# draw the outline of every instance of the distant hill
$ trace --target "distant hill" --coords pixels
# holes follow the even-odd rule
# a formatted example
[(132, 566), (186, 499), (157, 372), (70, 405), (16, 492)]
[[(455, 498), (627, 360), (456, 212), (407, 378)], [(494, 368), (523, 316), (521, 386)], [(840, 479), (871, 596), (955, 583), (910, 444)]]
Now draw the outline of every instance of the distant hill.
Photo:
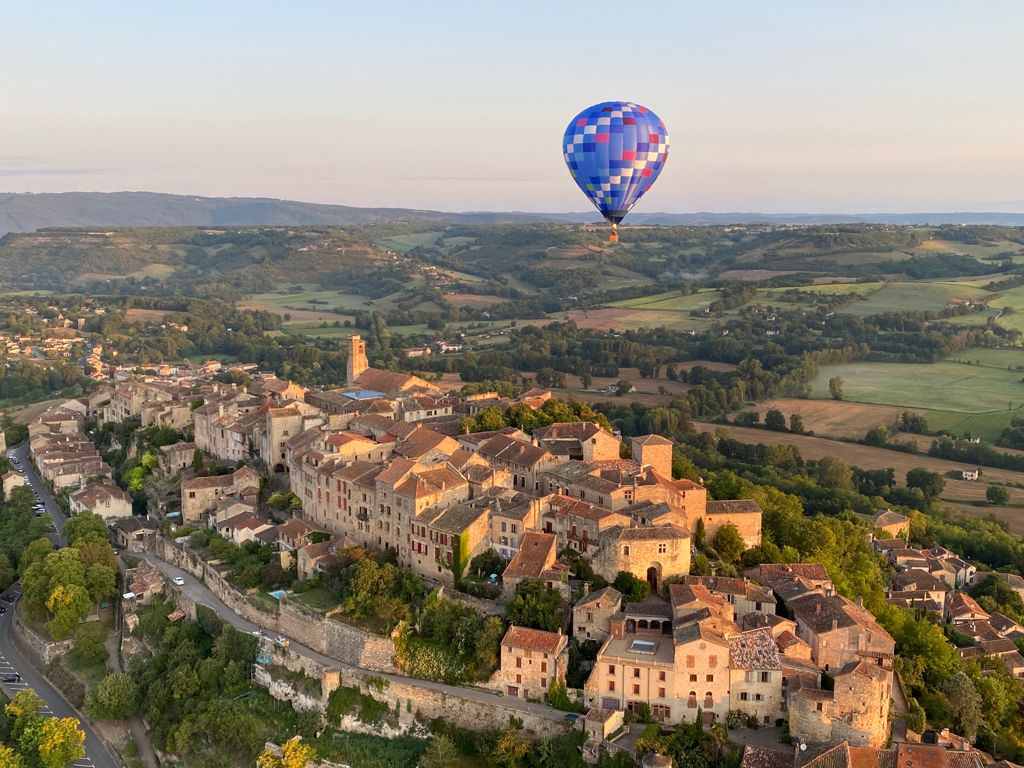
[[(112, 193), (70, 192), (64, 193), (22, 194), (0, 193), (0, 234), (28, 232), (54, 227), (168, 227), (359, 225), (410, 222), (440, 222), (465, 225), (479, 225), (555, 221), (580, 223), (600, 220), (594, 212), (556, 213), (490, 212), (450, 212), (397, 208), (368, 208), (318, 204), (267, 198), (218, 198), (143, 192), (122, 192)], [(752, 212), (716, 213), (637, 213), (632, 214), (627, 223), (638, 225), (688, 226), (742, 224), (791, 224), (806, 225), (868, 223), (900, 225), (983, 224), (1024, 227), (1024, 213), (985, 212), (826, 214), (767, 214)]]
[(213, 198), (145, 192), (123, 192), (111, 193), (69, 192), (65, 193), (22, 194), (0, 193), (0, 235), (12, 232), (29, 232), (52, 227), (178, 227), (283, 225), (287, 226), (320, 225), (335, 226), (427, 221), (473, 224), (519, 223), (542, 220), (538, 215), (488, 212), (456, 214), (435, 211), (394, 208), (363, 208), (335, 205), (326, 205), (265, 198)]

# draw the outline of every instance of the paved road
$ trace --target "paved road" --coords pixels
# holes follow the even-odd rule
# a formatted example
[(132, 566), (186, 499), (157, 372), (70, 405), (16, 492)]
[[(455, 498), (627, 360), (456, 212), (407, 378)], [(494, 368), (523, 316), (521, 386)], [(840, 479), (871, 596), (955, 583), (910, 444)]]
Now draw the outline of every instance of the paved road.
[(30, 458), (28, 441), (25, 440), (7, 452), (9, 456), (13, 455), (21, 464), (16, 467), (22, 470), (28, 484), (45, 505), (47, 511), (52, 519), (57, 532), (50, 535), (55, 544), (63, 544), (62, 532), (66, 517), (57, 502), (46, 483), (42, 480)]
[[(212, 609), (223, 620), (240, 630), (251, 633), (258, 629), (266, 629), (242, 618), (227, 606), (210, 590), (187, 572), (172, 565), (150, 553), (146, 553), (142, 557), (168, 577), (182, 577), (185, 585), (175, 587), (181, 590), (191, 599)], [(394, 682), (420, 687), (474, 700), (485, 706), (493, 705), (499, 701), (498, 694), (474, 688), (468, 688), (390, 674), (376, 673)], [(511, 697), (500, 697), (501, 705), (552, 720), (559, 721), (564, 719), (565, 713), (541, 704)], [(311, 658), (328, 667), (353, 670), (357, 668), (326, 656), (289, 638), (289, 649)], [(266, 630), (270, 637), (278, 633)]]
[[(119, 768), (122, 764), (111, 757), (88, 722), (82, 719), (58, 691), (22, 655), (14, 644), (12, 636), (12, 620), (13, 606), (7, 602), (0, 602), (9, 608), (5, 614), (0, 616), (0, 678), (18, 674), (20, 681), (12, 683), (0, 682), (0, 687), (8, 697), (12, 697), (21, 690), (32, 689), (46, 705), (42, 713), (48, 717), (72, 717), (78, 719), (85, 734), (85, 757), (70, 764), (75, 768)], [(18, 585), (10, 589), (5, 596), (18, 593)]]

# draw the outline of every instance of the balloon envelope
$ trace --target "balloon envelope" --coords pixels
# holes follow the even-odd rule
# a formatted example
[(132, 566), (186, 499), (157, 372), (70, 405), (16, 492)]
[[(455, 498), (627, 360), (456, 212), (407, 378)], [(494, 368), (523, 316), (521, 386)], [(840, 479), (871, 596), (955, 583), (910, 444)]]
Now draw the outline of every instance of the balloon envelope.
[(655, 182), (666, 161), (670, 140), (663, 122), (649, 109), (631, 102), (612, 101), (594, 105), (582, 111), (569, 123), (563, 138), (563, 150), (566, 163), (574, 180), (606, 219), (616, 225)]

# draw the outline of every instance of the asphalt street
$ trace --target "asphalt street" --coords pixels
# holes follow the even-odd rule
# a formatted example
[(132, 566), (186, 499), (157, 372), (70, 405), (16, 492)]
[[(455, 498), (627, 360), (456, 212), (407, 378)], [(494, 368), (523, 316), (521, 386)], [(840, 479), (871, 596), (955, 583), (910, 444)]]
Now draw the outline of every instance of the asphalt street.
[[(22, 655), (14, 644), (12, 636), (12, 617), (14, 606), (0, 598), (0, 605), (7, 606), (7, 610), (0, 618), (0, 687), (8, 697), (12, 697), (22, 690), (32, 689), (46, 705), (42, 713), (48, 717), (72, 717), (80, 720), (82, 729), (85, 733), (85, 757), (70, 764), (76, 768), (120, 768), (121, 763), (111, 757), (88, 722), (83, 720), (64, 698)], [(9, 597), (19, 592), (16, 584), (3, 597)], [(20, 679), (16, 682), (3, 682), (3, 679), (14, 675)]]
[[(14, 697), (20, 690), (33, 689), (46, 706), (43, 712), (47, 717), (72, 717), (78, 719), (85, 734), (85, 758), (72, 763), (73, 768), (119, 768), (122, 764), (113, 758), (103, 746), (91, 725), (80, 716), (57, 690), (27, 661), (14, 644), (12, 634), (12, 616), (16, 606), (4, 598), (15, 600), (20, 593), (20, 586), (15, 584), (0, 599), (0, 604), (8, 608), (0, 618), (0, 687), (8, 697)], [(65, 520), (64, 515), (50, 491), (42, 481), (28, 457), (28, 447), (26, 441), (13, 448), (13, 453), (18, 459), (27, 481), (45, 505), (54, 522), (57, 532), (53, 537), (58, 544)], [(20, 679), (16, 682), (3, 682), (3, 678), (14, 676)]]
[[(143, 557), (167, 577), (182, 577), (184, 585), (173, 587), (182, 591), (192, 600), (213, 610), (220, 618), (241, 631), (251, 633), (262, 629), (267, 637), (275, 637), (277, 633), (265, 629), (242, 618), (224, 604), (213, 592), (187, 572), (172, 565), (147, 552)], [(377, 673), (391, 681), (437, 691), (477, 701), (482, 705), (489, 706), (497, 703), (497, 694), (485, 690), (448, 685), (441, 683), (396, 675)], [(504, 706), (516, 709), (551, 720), (562, 720), (566, 717), (565, 713), (541, 704), (511, 697), (502, 697), (499, 702)], [(357, 669), (332, 658), (330, 658), (288, 637), (290, 650), (300, 653), (327, 666), (342, 669)]]
[(51, 536), (55, 544), (62, 544), (62, 532), (66, 517), (46, 484), (42, 480), (29, 456), (28, 440), (26, 440), (8, 451), (8, 456), (13, 456), (21, 463), (15, 467), (22, 471), (28, 483), (43, 503), (52, 519), (57, 533)]

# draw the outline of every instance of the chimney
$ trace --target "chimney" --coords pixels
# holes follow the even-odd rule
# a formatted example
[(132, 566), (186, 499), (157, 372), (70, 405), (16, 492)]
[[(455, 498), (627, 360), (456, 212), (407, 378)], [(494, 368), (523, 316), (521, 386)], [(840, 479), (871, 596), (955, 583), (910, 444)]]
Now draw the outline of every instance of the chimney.
[(589, 594), (590, 590), (590, 582), (584, 582), (583, 585), (583, 595), (586, 596)]
[(820, 602), (815, 605), (815, 613), (820, 615), (821, 611), (821, 604)]

